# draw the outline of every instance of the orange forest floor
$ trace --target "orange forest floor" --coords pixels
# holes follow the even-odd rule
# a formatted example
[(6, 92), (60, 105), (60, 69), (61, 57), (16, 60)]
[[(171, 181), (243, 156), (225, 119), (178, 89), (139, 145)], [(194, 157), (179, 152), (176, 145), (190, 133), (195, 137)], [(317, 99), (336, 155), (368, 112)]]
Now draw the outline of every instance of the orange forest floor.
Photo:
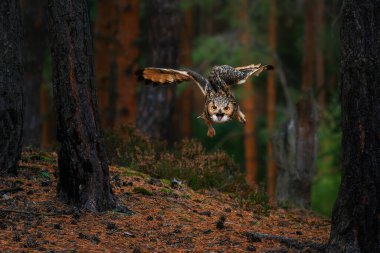
[(176, 185), (167, 180), (153, 179), (146, 175), (121, 167), (110, 166), (112, 186), (120, 207), (113, 211), (95, 214), (73, 208), (59, 201), (56, 196), (57, 172), (56, 154), (24, 153), (21, 161), (18, 177), (0, 178), (0, 252), (178, 252), (322, 252), (328, 240), (330, 225), (329, 221), (305, 210), (286, 210), (279, 208), (272, 208), (265, 213), (260, 206), (252, 210), (245, 210), (229, 195), (213, 191), (196, 192), (184, 185)]

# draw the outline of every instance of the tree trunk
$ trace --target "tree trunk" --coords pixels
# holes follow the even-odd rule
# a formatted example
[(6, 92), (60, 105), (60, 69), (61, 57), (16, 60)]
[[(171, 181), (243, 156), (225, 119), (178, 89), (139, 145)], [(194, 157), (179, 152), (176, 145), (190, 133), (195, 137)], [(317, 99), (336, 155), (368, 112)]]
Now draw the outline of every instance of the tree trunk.
[(117, 107), (116, 121), (115, 125), (120, 126), (128, 124), (135, 124), (137, 112), (137, 80), (134, 74), (137, 69), (137, 63), (139, 52), (137, 44), (137, 40), (139, 35), (139, 0), (118, 0), (118, 14), (117, 47), (116, 61), (117, 63), (117, 79), (118, 87), (116, 108)]
[(315, 62), (316, 60), (315, 67), (316, 80), (317, 92), (318, 104), (321, 112), (323, 112), (326, 106), (326, 90), (327, 88), (325, 84), (325, 80), (324, 57), (324, 12), (325, 6), (324, 1), (319, 0), (316, 4), (316, 32), (318, 40), (317, 39)]
[(313, 87), (314, 75), (313, 76), (314, 71), (313, 70), (315, 55), (315, 1), (323, 1), (321, 0), (304, 0), (304, 18), (305, 22), (304, 35), (304, 49), (303, 72), (303, 79), (302, 81), (301, 90), (303, 93), (307, 93), (311, 91)]
[[(180, 27), (180, 21), (179, 0), (152, 0), (146, 2), (146, 17), (148, 17), (148, 46), (147, 51), (148, 53), (147, 66), (160, 67), (165, 67), (174, 68), (178, 66), (179, 57)], [(161, 139), (167, 139), (169, 135), (169, 126), (171, 121), (171, 117), (175, 96), (175, 86), (161, 87), (157, 88), (149, 86), (142, 86), (141, 91), (138, 112), (137, 127), (151, 137)]]
[(42, 72), (46, 50), (46, 42), (45, 11), (47, 4), (47, 0), (22, 0), (24, 36), (23, 50), (24, 84), (24, 100), (25, 104), (24, 109), (24, 119), (23, 142), (23, 146), (40, 147), (41, 141), (41, 127), (40, 104), (40, 89), (42, 81)]
[[(275, 109), (276, 105), (276, 85), (275, 72), (271, 71), (268, 73), (267, 96), (267, 132), (269, 137), (272, 134), (274, 127), (276, 113)], [(273, 201), (275, 200), (276, 190), (276, 167), (275, 162), (273, 158), (273, 150), (272, 143), (268, 137), (267, 146), (267, 190), (269, 198)], [(269, 19), (269, 45), (272, 52), (275, 53), (276, 49), (277, 33), (277, 0), (271, 0), (271, 3)]]
[[(179, 99), (180, 103), (180, 116), (179, 120), (180, 126), (180, 133), (182, 138), (185, 137), (190, 138), (192, 131), (191, 125), (192, 119), (192, 110), (193, 108), (192, 103), (193, 97), (193, 93), (195, 86), (192, 84), (190, 84), (181, 95)], [(184, 17), (183, 28), (181, 36), (181, 64), (189, 68), (192, 64), (192, 57), (191, 57), (193, 37), (193, 20), (192, 9), (190, 8), (184, 12)]]
[(23, 116), (22, 72), (21, 51), (21, 14), (19, 1), (13, 0), (2, 0), (0, 3), (0, 50), (1, 54), (0, 67), (0, 154), (0, 175), (13, 174), (17, 174), (17, 164), (21, 154), (22, 142)]
[(116, 204), (110, 188), (108, 164), (103, 141), (103, 135), (100, 126), (93, 65), (93, 54), (91, 33), (86, 0), (63, 0), (59, 1), (49, 0), (49, 32), (53, 63), (53, 88), (58, 117), (58, 140), (61, 144), (58, 156), (59, 173), (58, 188), (58, 194), (61, 199), (70, 204), (85, 208), (91, 211), (103, 211), (111, 208)]
[(341, 21), (341, 41), (342, 47), (341, 76), (342, 130), (343, 131), (342, 140), (343, 151), (342, 156), (342, 178), (338, 197), (333, 210), (329, 252), (380, 252), (380, 225), (379, 221), (380, 199), (380, 88), (380, 49), (379, 45), (380, 31), (380, 1), (374, 0), (345, 0), (343, 3)]
[[(247, 96), (244, 100), (242, 105), (244, 113), (246, 114), (246, 122), (244, 126), (244, 144), (245, 156), (246, 178), (246, 182), (253, 188), (257, 186), (258, 167), (257, 164), (257, 141), (255, 128), (256, 128), (255, 106), (254, 101), (255, 101), (254, 96), (253, 83), (250, 78), (244, 85), (244, 92)], [(240, 36), (240, 41), (242, 45), (245, 55), (249, 55), (251, 48), (251, 36), (249, 31), (248, 6), (248, 0), (242, 0), (242, 7), (239, 14), (240, 18), (241, 26), (242, 30)], [(251, 60), (249, 59), (241, 59), (248, 63)]]

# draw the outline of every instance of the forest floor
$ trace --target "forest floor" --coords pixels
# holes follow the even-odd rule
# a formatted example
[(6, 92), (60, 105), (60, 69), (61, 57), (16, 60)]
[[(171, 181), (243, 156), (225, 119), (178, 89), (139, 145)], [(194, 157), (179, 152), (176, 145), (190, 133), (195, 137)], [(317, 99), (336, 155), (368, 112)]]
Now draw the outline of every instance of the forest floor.
[(173, 181), (155, 179), (143, 174), (120, 167), (110, 166), (110, 170), (113, 190), (118, 199), (119, 207), (112, 211), (95, 214), (69, 207), (58, 200), (56, 196), (56, 174), (57, 166), (55, 153), (24, 153), (21, 161), (18, 177), (0, 178), (0, 252), (178, 252), (247, 252), (251, 251), (262, 252), (321, 252), (328, 240), (330, 227), (329, 221), (306, 210), (287, 210), (280, 208), (265, 208), (258, 206), (252, 210), (243, 210), (237, 201), (229, 195), (213, 191), (196, 192), (184, 185)]

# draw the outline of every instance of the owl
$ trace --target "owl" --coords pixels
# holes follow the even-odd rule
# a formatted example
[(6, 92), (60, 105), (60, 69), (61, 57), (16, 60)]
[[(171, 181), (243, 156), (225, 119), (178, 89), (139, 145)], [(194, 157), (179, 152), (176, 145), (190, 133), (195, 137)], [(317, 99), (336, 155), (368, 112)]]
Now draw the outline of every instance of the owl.
[(212, 125), (214, 123), (223, 123), (235, 119), (242, 123), (246, 122), (245, 116), (241, 110), (239, 104), (232, 91), (232, 87), (236, 85), (243, 84), (252, 75), (258, 76), (262, 71), (275, 69), (272, 65), (251, 64), (247, 66), (239, 67), (232, 67), (227, 65), (217, 66), (213, 67), (207, 79), (196, 72), (189, 69), (182, 69), (178, 70), (174, 69), (148, 67), (137, 71), (136, 74), (140, 80), (144, 80), (146, 84), (151, 84), (155, 86), (171, 85), (186, 81), (193, 81), (199, 87), (205, 98), (204, 109), (200, 117), (204, 120), (208, 127), (207, 135), (210, 137), (215, 137), (215, 130)]

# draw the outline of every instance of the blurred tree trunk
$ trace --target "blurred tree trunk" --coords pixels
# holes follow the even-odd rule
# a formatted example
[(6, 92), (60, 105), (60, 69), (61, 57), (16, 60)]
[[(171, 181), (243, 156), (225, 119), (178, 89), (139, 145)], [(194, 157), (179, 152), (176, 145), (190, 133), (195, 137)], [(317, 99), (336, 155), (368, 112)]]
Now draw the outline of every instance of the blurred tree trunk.
[(304, 5), (305, 33), (304, 48), (304, 54), (303, 77), (301, 88), (302, 95), (297, 104), (295, 115), (291, 115), (290, 119), (276, 135), (274, 139), (274, 150), (278, 169), (277, 182), (277, 198), (278, 202), (282, 202), (294, 206), (304, 208), (310, 207), (311, 201), (311, 190), (312, 182), (315, 172), (315, 168), (317, 148), (317, 109), (312, 95), (313, 81), (314, 81), (313, 68), (315, 52), (315, 32), (314, 28), (315, 18), (314, 14), (315, 0), (305, 0)]
[(54, 104), (54, 100), (52, 96), (50, 88), (46, 85), (42, 85), (40, 88), (40, 112), (41, 122), (41, 147), (44, 149), (51, 149), (56, 140), (57, 130), (56, 117), (53, 105)]
[(380, 31), (380, 2), (376, 0), (344, 0), (341, 14), (341, 30), (340, 28), (342, 50), (341, 61), (341, 81), (342, 125), (343, 134), (342, 139), (343, 152), (342, 157), (342, 178), (338, 197), (333, 210), (329, 252), (380, 252), (380, 223), (379, 219), (380, 201), (380, 88), (380, 49), (379, 45)]
[[(148, 31), (147, 66), (160, 67), (166, 67), (173, 68), (178, 67), (180, 38), (180, 13), (178, 0), (152, 0), (146, 2), (146, 17), (148, 17)], [(137, 122), (136, 124), (139, 129), (151, 137), (161, 139), (167, 139), (169, 135), (169, 127), (171, 120), (172, 111), (175, 99), (175, 86), (163, 87), (156, 88), (149, 86), (142, 86), (141, 91), (138, 112)]]
[(117, 108), (116, 121), (115, 125), (120, 126), (128, 124), (135, 124), (137, 111), (137, 103), (136, 99), (137, 87), (137, 80), (134, 74), (137, 69), (137, 63), (139, 52), (137, 44), (137, 40), (139, 35), (139, 16), (140, 18), (139, 5), (140, 5), (138, 0), (118, 0), (118, 23), (117, 21), (118, 26), (116, 39), (117, 47), (116, 45), (117, 81), (117, 102), (116, 104)]
[(116, 0), (98, 0), (97, 7), (97, 15), (95, 23), (94, 36), (95, 70), (97, 87), (99, 99), (99, 109), (101, 122), (103, 127), (110, 128), (114, 126), (114, 122), (116, 115), (116, 99), (117, 79), (115, 71), (116, 71), (116, 39), (118, 26), (117, 17), (117, 9)]
[[(173, 138), (177, 140), (181, 138), (191, 138), (192, 129), (191, 125), (192, 121), (193, 101), (193, 94), (195, 85), (189, 81), (188, 85), (181, 93), (177, 98), (175, 103), (176, 103), (175, 109), (173, 113), (174, 117), (172, 126), (171, 126), (175, 135)], [(185, 67), (192, 67), (192, 59), (191, 55), (192, 49), (193, 23), (192, 10), (193, 9), (189, 8), (183, 13), (183, 28), (181, 29), (180, 58), (180, 63)]]
[(0, 92), (1, 96), (0, 103), (0, 175), (17, 174), (17, 165), (20, 158), (22, 145), (23, 115), (22, 67), (21, 54), (22, 47), (21, 44), (21, 14), (19, 1), (11, 0), (2, 0), (0, 3), (0, 50), (1, 54), (0, 67)]
[(42, 73), (46, 50), (46, 42), (45, 11), (47, 4), (47, 0), (22, 0), (24, 40), (23, 46), (24, 88), (24, 100), (25, 104), (24, 109), (24, 119), (23, 142), (23, 146), (40, 147), (41, 141), (41, 127), (40, 104), (40, 91), (42, 80)]
[(108, 163), (103, 141), (103, 135), (100, 126), (94, 74), (92, 41), (86, 0), (65, 0), (59, 1), (49, 0), (49, 32), (53, 63), (53, 90), (57, 109), (58, 121), (58, 139), (61, 145), (58, 156), (59, 176), (57, 189), (59, 197), (67, 203), (93, 211), (103, 211), (111, 208), (116, 204), (110, 188)]
[(318, 104), (321, 112), (323, 112), (326, 106), (326, 90), (327, 88), (325, 84), (324, 56), (324, 17), (324, 11), (325, 7), (324, 0), (320, 0), (316, 2), (316, 20), (315, 22), (317, 39), (315, 62), (316, 60), (315, 67), (317, 92)]
[[(272, 134), (274, 127), (276, 113), (275, 109), (276, 105), (276, 85), (275, 72), (271, 71), (268, 73), (267, 94), (267, 128), (268, 136)], [(273, 150), (272, 143), (268, 137), (267, 145), (267, 191), (270, 198), (273, 202), (275, 200), (276, 190), (276, 166), (273, 157)], [(277, 35), (277, 0), (271, 0), (271, 3), (269, 19), (269, 45), (272, 52), (275, 53), (276, 49)]]
[[(246, 115), (246, 122), (244, 126), (244, 138), (245, 156), (246, 178), (247, 183), (253, 188), (257, 185), (258, 168), (257, 161), (257, 148), (256, 127), (255, 102), (253, 86), (253, 82), (249, 79), (244, 85), (244, 92), (247, 96), (244, 100), (242, 105), (243, 111)], [(244, 51), (244, 55), (249, 56), (251, 49), (251, 37), (249, 29), (249, 24), (248, 11), (249, 9), (248, 0), (242, 0), (242, 7), (239, 15), (241, 24), (241, 29), (240, 40)], [(248, 63), (251, 59), (244, 57), (247, 59), (242, 59), (243, 61)]]

